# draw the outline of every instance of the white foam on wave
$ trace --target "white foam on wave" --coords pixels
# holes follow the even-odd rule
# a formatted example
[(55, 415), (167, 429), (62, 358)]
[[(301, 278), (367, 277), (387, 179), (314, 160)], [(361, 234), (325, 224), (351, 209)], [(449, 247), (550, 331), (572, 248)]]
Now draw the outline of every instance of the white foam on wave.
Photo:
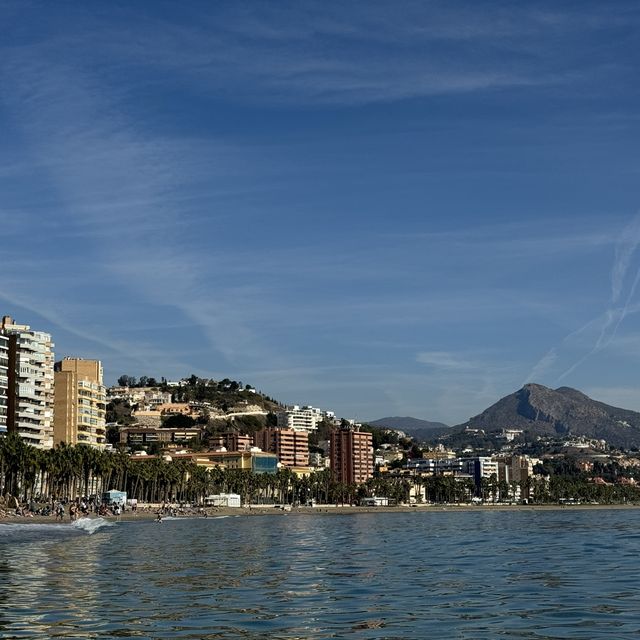
[(38, 539), (42, 537), (50, 539), (72, 535), (90, 535), (103, 528), (113, 526), (114, 523), (108, 521), (101, 518), (82, 518), (72, 523), (44, 522), (34, 522), (4, 523), (0, 524), (0, 541), (19, 540), (31, 540)]
[(71, 526), (85, 532), (90, 535), (103, 528), (114, 526), (114, 523), (101, 518), (81, 518), (73, 522)]

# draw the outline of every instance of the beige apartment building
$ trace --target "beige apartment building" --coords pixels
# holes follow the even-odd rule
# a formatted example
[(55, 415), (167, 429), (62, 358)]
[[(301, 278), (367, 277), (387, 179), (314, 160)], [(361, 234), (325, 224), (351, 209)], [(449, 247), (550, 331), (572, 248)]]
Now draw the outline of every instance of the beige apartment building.
[(103, 384), (103, 369), (100, 361), (77, 358), (66, 358), (55, 365), (54, 444), (65, 443), (70, 445), (85, 444), (100, 448), (104, 447), (106, 440), (105, 418), (106, 414), (106, 390)]
[(44, 449), (53, 447), (54, 356), (51, 335), (44, 332), (34, 331), (27, 325), (16, 324), (10, 316), (3, 316), (0, 332), (8, 339), (7, 377), (6, 426), (8, 432), (16, 432), (27, 444)]

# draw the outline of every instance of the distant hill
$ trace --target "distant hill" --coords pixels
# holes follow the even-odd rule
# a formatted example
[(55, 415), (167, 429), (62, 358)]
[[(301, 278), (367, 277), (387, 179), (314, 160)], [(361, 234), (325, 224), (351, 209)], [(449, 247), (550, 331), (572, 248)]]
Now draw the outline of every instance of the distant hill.
[(387, 417), (376, 420), (367, 422), (373, 426), (380, 427), (402, 431), (408, 435), (413, 437), (419, 440), (427, 438), (434, 438), (447, 431), (450, 427), (443, 423), (423, 420), (411, 417)]
[(454, 428), (454, 432), (465, 428), (484, 429), (487, 434), (498, 432), (507, 428), (523, 429), (531, 436), (564, 436), (573, 435), (606, 440), (612, 446), (627, 448), (640, 445), (640, 413), (611, 406), (592, 399), (579, 391), (568, 387), (561, 387), (554, 390), (538, 384), (527, 384), (517, 391), (503, 398), (467, 422)]

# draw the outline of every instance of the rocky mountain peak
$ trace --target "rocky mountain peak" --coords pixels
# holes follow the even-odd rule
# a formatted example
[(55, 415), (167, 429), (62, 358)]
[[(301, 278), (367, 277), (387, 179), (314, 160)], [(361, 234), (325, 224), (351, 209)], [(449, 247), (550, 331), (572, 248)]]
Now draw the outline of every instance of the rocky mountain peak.
[(561, 387), (555, 390), (536, 383), (528, 383), (519, 390), (503, 398), (467, 423), (469, 427), (483, 429), (489, 433), (509, 428), (519, 428), (534, 436), (577, 435), (606, 440), (612, 445), (628, 447), (640, 445), (640, 413), (610, 406), (592, 399), (578, 390), (568, 387)]

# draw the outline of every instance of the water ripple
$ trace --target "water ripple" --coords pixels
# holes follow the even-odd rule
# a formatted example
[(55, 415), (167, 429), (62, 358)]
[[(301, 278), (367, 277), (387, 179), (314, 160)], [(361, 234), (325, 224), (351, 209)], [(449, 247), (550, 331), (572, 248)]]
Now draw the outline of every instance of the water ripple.
[(638, 561), (640, 513), (633, 511), (528, 511), (517, 512), (455, 512), (368, 514), (339, 517), (306, 516), (176, 520), (160, 527), (151, 522), (120, 523), (112, 527), (46, 527), (22, 525), (20, 530), (0, 527), (0, 635), (4, 638), (236, 638), (298, 640), (329, 638), (380, 639), (437, 637), (547, 639), (636, 638), (638, 633), (640, 597), (635, 589)]

